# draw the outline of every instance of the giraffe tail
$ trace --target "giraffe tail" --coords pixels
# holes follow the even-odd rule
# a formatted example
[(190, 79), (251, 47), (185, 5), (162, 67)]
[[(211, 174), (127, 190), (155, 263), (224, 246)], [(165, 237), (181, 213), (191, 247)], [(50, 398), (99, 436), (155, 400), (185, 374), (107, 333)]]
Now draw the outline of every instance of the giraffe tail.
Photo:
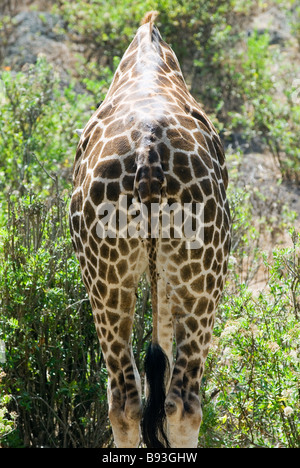
[(167, 357), (160, 345), (158, 343), (158, 309), (157, 286), (158, 279), (156, 259), (157, 253), (157, 246), (159, 234), (159, 209), (160, 203), (166, 198), (166, 179), (160, 161), (160, 156), (154, 145), (147, 148), (143, 147), (140, 149), (137, 160), (137, 169), (134, 184), (134, 198), (142, 204), (145, 208), (144, 215), (147, 216), (147, 234), (146, 242), (149, 266), (151, 289), (153, 327), (152, 334), (152, 341), (148, 349), (145, 360), (145, 371), (148, 388), (148, 395), (144, 410), (142, 425), (143, 438), (145, 443), (148, 447), (158, 448), (169, 447), (169, 443), (164, 429), (166, 417), (164, 405), (166, 396), (165, 393), (165, 383), (169, 375), (169, 362)]
[(151, 23), (149, 24), (153, 25), (156, 19), (159, 15), (159, 12), (155, 10), (156, 11), (152, 10), (152, 11), (147, 12), (144, 17), (143, 17), (141, 21), (141, 25), (148, 23)]
[(145, 371), (149, 392), (147, 401), (144, 410), (142, 425), (143, 440), (148, 448), (169, 448), (170, 446), (165, 430), (165, 423), (166, 417), (164, 405), (166, 396), (165, 393), (165, 376), (169, 369), (169, 363), (166, 355), (158, 343), (150, 343), (145, 360)]
[(150, 448), (162, 448), (170, 446), (168, 440), (165, 430), (166, 421), (165, 404), (166, 395), (165, 390), (170, 371), (168, 358), (158, 342), (158, 311), (157, 288), (156, 253), (157, 242), (156, 238), (147, 239), (149, 261), (150, 279), (151, 283), (152, 315), (153, 324), (152, 337), (152, 341), (149, 346), (146, 354), (144, 366), (148, 392), (147, 398), (144, 409), (142, 424), (142, 431), (144, 443)]
[(144, 443), (150, 448), (161, 448), (170, 447), (168, 439), (165, 431), (166, 423), (165, 403), (166, 395), (166, 382), (168, 379), (170, 371), (168, 358), (158, 342), (158, 311), (157, 288), (156, 253), (157, 242), (157, 238), (149, 238), (148, 243), (149, 265), (151, 286), (152, 312), (153, 327), (152, 334), (152, 341), (149, 346), (146, 354), (144, 366), (148, 393), (144, 409), (142, 424), (142, 431)]

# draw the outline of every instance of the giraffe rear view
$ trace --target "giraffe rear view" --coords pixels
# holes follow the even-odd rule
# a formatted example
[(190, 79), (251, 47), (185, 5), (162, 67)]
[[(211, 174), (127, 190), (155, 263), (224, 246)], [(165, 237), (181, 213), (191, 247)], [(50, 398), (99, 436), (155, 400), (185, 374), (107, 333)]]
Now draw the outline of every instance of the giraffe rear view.
[[(215, 312), (224, 284), (230, 245), (230, 217), (226, 194), (228, 180), (222, 144), (212, 124), (188, 91), (175, 54), (162, 39), (154, 22), (157, 12), (150, 12), (146, 16), (120, 63), (105, 99), (86, 125), (80, 137), (73, 170), (74, 187), (70, 208), (70, 228), (74, 247), (81, 267), (83, 280), (89, 295), (96, 327), (108, 372), (108, 394), (109, 414), (116, 447), (137, 447), (142, 439), (148, 447), (196, 447), (201, 419), (199, 388), (212, 334)], [(146, 355), (147, 400), (143, 411), (141, 385), (132, 350), (131, 339), (138, 282), (145, 270), (150, 278), (153, 322), (152, 342)], [(195, 237), (200, 225), (201, 238)], [(173, 352), (174, 338), (176, 343), (176, 356)], [(185, 235), (189, 228), (192, 236)]]

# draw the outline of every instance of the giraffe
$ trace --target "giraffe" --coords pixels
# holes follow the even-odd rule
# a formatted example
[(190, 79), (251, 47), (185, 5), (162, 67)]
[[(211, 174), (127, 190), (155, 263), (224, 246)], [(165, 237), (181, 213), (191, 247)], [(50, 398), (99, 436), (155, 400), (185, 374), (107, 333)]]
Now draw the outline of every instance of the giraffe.
[[(142, 440), (147, 447), (197, 447), (198, 437), (202, 416), (199, 388), (212, 335), (216, 309), (224, 284), (230, 247), (230, 215), (226, 193), (228, 178), (223, 147), (213, 124), (189, 92), (175, 54), (163, 40), (155, 23), (158, 12), (147, 13), (119, 64), (105, 99), (81, 132), (73, 169), (73, 190), (70, 206), (70, 229), (73, 245), (81, 268), (82, 276), (90, 301), (97, 333), (108, 371), (108, 411), (116, 447), (137, 448)], [(144, 272), (148, 273), (151, 291), (153, 331), (151, 341), (145, 359), (146, 401), (143, 409), (141, 381), (134, 359), (131, 339), (138, 282)], [(149, 223), (157, 229), (162, 221), (161, 206), (181, 206), (187, 204), (197, 204), (202, 207), (201, 215), (193, 213), (191, 218), (194, 223), (201, 217), (202, 241), (192, 245), (191, 241), (177, 233), (178, 223), (170, 228), (168, 235), (162, 235), (160, 230), (150, 231)], [(125, 235), (120, 223), (115, 223), (109, 235), (101, 223), (107, 214), (106, 207), (115, 206), (115, 220), (125, 216), (128, 224), (135, 220), (135, 227), (139, 226), (134, 217), (137, 202), (141, 213), (145, 206), (145, 229), (131, 230), (131, 235)], [(148, 209), (155, 206), (154, 214)], [(121, 207), (120, 198), (126, 200)]]

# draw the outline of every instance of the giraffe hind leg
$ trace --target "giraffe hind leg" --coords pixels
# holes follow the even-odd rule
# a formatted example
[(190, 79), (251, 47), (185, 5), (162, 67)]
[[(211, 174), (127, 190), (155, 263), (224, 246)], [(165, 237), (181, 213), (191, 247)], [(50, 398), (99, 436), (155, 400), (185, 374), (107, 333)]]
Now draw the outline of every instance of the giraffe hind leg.
[[(140, 442), (140, 423), (142, 414), (141, 395), (141, 389), (140, 380), (136, 370), (134, 360), (131, 349), (130, 351), (123, 354), (123, 362), (128, 362), (124, 370), (114, 371), (114, 378), (109, 380), (107, 389), (109, 410), (108, 414), (112, 427), (115, 445), (119, 448), (137, 448)], [(111, 366), (111, 359), (108, 368), (110, 374)]]
[(177, 360), (177, 365), (175, 364), (170, 387), (165, 402), (165, 408), (168, 425), (168, 436), (172, 448), (197, 448), (199, 430), (202, 418), (202, 413), (199, 395), (199, 384), (202, 373), (200, 361), (193, 360), (190, 364), (179, 350)]
[(176, 343), (176, 358), (170, 384), (166, 398), (165, 407), (168, 425), (168, 435), (171, 447), (178, 448), (197, 448), (198, 436), (202, 418), (202, 413), (199, 395), (200, 384), (204, 369), (204, 365), (208, 352), (208, 347), (212, 332), (212, 322), (209, 326), (208, 320), (203, 321), (201, 313), (203, 312), (198, 306), (201, 302), (201, 298), (194, 297), (193, 301), (183, 302), (181, 307), (177, 304), (174, 308), (174, 323)]
[(104, 357), (108, 373), (108, 385), (107, 389), (108, 403), (108, 414), (111, 424), (115, 443), (118, 448), (134, 448), (138, 447), (141, 437), (140, 423), (142, 415), (141, 386), (140, 378), (133, 355), (131, 340), (133, 322), (135, 305), (135, 288), (132, 287), (128, 288), (126, 283), (126, 289), (121, 283), (118, 289), (114, 290), (114, 296), (121, 295), (121, 300), (117, 309), (112, 302), (112, 296), (107, 295), (102, 300), (101, 309), (94, 308), (93, 312), (98, 336)]

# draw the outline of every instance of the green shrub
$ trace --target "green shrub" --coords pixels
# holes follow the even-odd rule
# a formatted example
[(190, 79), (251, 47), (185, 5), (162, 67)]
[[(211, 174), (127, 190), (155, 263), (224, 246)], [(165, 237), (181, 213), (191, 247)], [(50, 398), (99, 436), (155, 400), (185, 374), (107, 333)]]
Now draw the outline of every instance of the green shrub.
[[(0, 383), (0, 394), (4, 395), (7, 411), (18, 416), (14, 433), (2, 438), (5, 445), (66, 447), (85, 446), (97, 446), (109, 443), (110, 433), (106, 423), (106, 372), (103, 368), (103, 358), (99, 347), (88, 299), (82, 282), (78, 263), (73, 253), (68, 226), (68, 207), (70, 188), (70, 177), (77, 138), (73, 131), (85, 121), (84, 111), (88, 111), (93, 102), (92, 95), (76, 95), (72, 85), (62, 88), (51, 67), (42, 57), (36, 64), (16, 74), (10, 70), (2, 73), (2, 106), (0, 134), (1, 185), (0, 248), (0, 339), (5, 342), (7, 350), (7, 362), (2, 366), (5, 374)], [(8, 402), (6, 395), (12, 395)]]
[(223, 106), (219, 103), (223, 96), (225, 100), (228, 92), (224, 85), (224, 73), (223, 63), (226, 58), (226, 48), (232, 48), (239, 40), (239, 36), (242, 26), (256, 6), (257, 2), (233, 0), (216, 0), (212, 2), (193, 0), (186, 2), (180, 2), (172, 0), (139, 1), (134, 3), (128, 0), (109, 3), (97, 0), (92, 2), (85, 0), (79, 2), (63, 0), (60, 6), (55, 6), (52, 11), (63, 15), (68, 30), (84, 49), (84, 53), (88, 67), (84, 66), (85, 73), (89, 73), (89, 62), (96, 62), (98, 70), (98, 80), (100, 81), (103, 68), (108, 66), (111, 70), (115, 70), (115, 57), (121, 57), (132, 40), (143, 17), (150, 10), (158, 10), (160, 14), (156, 22), (164, 38), (173, 48), (183, 69), (187, 81), (191, 84), (192, 92), (211, 110)]
[(100, 446), (110, 437), (106, 429), (106, 400), (105, 396), (106, 374), (89, 304), (81, 278), (77, 261), (74, 257), (67, 225), (66, 201), (55, 197), (48, 206), (36, 197), (18, 199), (11, 197), (8, 202), (9, 211), (6, 228), (2, 230), (4, 241), (0, 251), (0, 255), (3, 265), (0, 278), (1, 309), (0, 337), (6, 344), (8, 361), (4, 365), (5, 377), (0, 386), (13, 396), (8, 408), (18, 413), (18, 433), (25, 446), (49, 446), (53, 447)]
[[(230, 112), (232, 120), (229, 126), (233, 129), (243, 132), (243, 137), (248, 139), (259, 138), (266, 146), (273, 155), (284, 179), (299, 181), (300, 165), (300, 124), (300, 106), (294, 98), (294, 91), (293, 84), (297, 77), (297, 67), (289, 67), (285, 62), (280, 67), (280, 63), (285, 58), (278, 48), (271, 48), (268, 33), (261, 34), (255, 33), (247, 39), (246, 50), (232, 60), (237, 70), (233, 77), (235, 83), (234, 88), (244, 100), (237, 112)], [(279, 65), (279, 70), (275, 79), (274, 74)]]
[(217, 318), (212, 349), (208, 359), (206, 376), (203, 384), (204, 404), (204, 422), (200, 439), (204, 445), (224, 447), (277, 447), (300, 448), (300, 425), (299, 368), (300, 356), (299, 352), (300, 340), (299, 314), (300, 310), (300, 265), (299, 260), (300, 236), (293, 233), (293, 247), (284, 249), (274, 250), (272, 260), (264, 259), (270, 276), (267, 289), (256, 296), (242, 283), (234, 294), (230, 288), (224, 294)]
[[(244, 30), (250, 25), (254, 12), (261, 6), (259, 1), (248, 2), (217, 0), (210, 2), (201, 1), (177, 2), (170, 0), (158, 0), (154, 2), (131, 2), (124, 0), (112, 4), (99, 1), (90, 2), (83, 0), (76, 2), (63, 0), (60, 5), (53, 8), (55, 12), (63, 15), (68, 30), (84, 49), (85, 60), (79, 68), (84, 85), (95, 91), (98, 83), (105, 88), (105, 80), (108, 84), (118, 61), (131, 41), (144, 14), (151, 9), (157, 9), (160, 13), (157, 23), (164, 38), (174, 49), (193, 94), (213, 117), (218, 127), (224, 129), (226, 133), (240, 131), (243, 135), (243, 139), (257, 137), (267, 146), (274, 156), (284, 179), (298, 180), (300, 163), (299, 146), (299, 105), (291, 99), (293, 92), (293, 83), (297, 76), (296, 66), (287, 72), (287, 64), (281, 48), (271, 46), (268, 33), (260, 34), (254, 31), (247, 37)], [(285, 0), (282, 6), (286, 15), (291, 16), (292, 2)], [(295, 23), (293, 15), (290, 22)]]
[[(11, 400), (11, 396), (1, 392), (0, 397), (0, 441), (9, 438), (15, 429), (15, 425), (17, 417), (17, 413), (12, 412), (8, 413), (8, 406)], [(1, 380), (5, 377), (5, 373), (1, 369), (1, 362), (0, 364), (0, 386), (1, 384)]]
[(85, 115), (92, 103), (90, 95), (78, 95), (73, 91), (74, 83), (61, 90), (59, 80), (50, 64), (41, 56), (35, 65), (30, 65), (22, 72), (5, 71), (0, 74), (0, 81), (2, 85), (0, 91), (0, 97), (2, 104), (0, 120), (0, 185), (1, 191), (10, 192), (17, 189), (23, 194), (29, 190), (38, 188), (41, 194), (46, 195), (52, 183), (48, 173), (56, 172), (60, 169), (65, 172), (65, 176), (59, 178), (60, 187), (68, 187), (67, 171), (73, 162), (74, 146), (78, 138), (75, 132), (77, 126), (82, 126), (85, 121)]

